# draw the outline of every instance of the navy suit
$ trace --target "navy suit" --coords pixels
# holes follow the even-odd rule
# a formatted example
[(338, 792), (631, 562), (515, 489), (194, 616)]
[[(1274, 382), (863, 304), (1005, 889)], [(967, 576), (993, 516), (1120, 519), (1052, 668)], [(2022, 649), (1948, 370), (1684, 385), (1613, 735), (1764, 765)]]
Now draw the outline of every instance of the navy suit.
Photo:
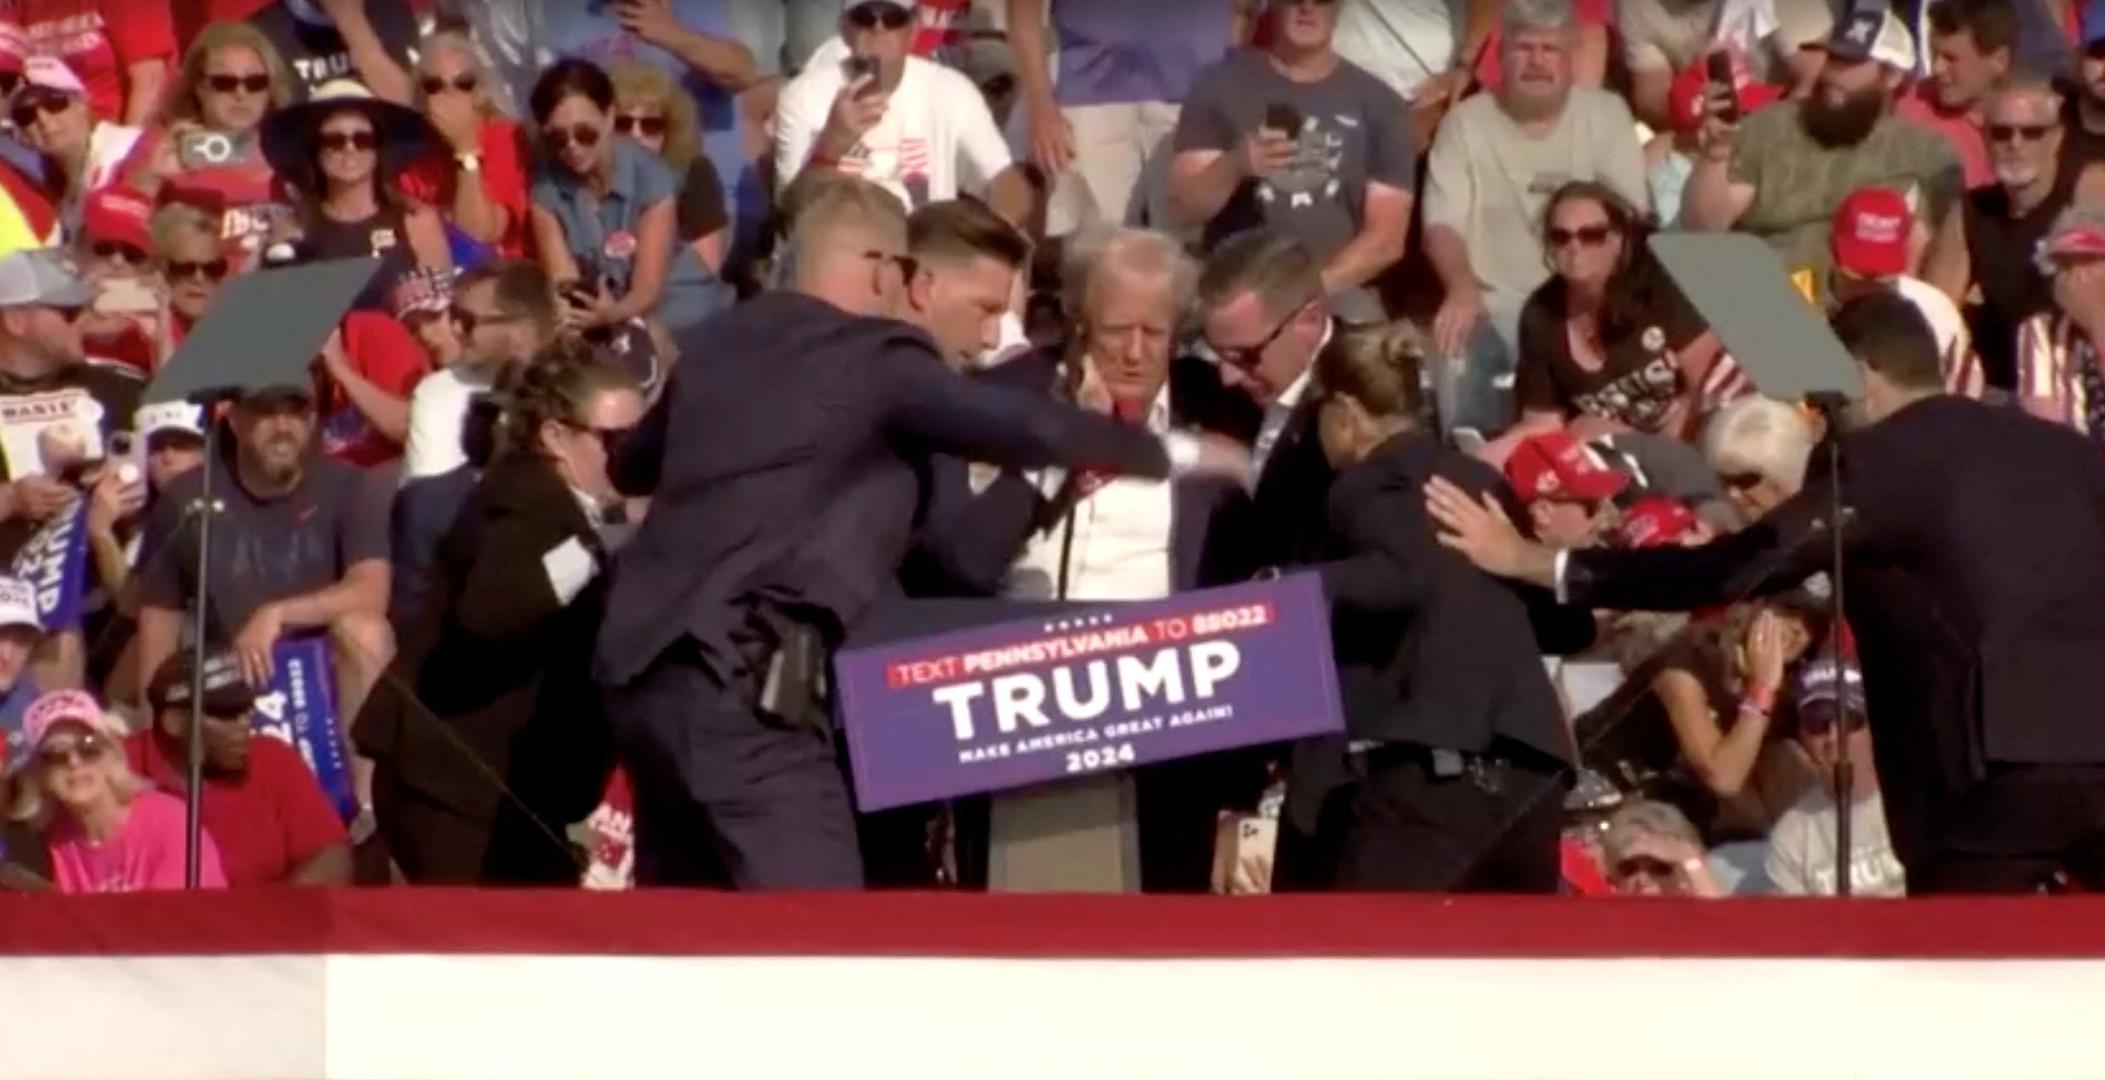
[(625, 492), (656, 496), (640, 531), (617, 559), (595, 662), (618, 743), (638, 791), (638, 877), (650, 883), (728, 880), (737, 887), (856, 887), (863, 882), (845, 784), (824, 725), (783, 723), (758, 708), (761, 685), (779, 643), (807, 632), (836, 647), (892, 587), (925, 502), (931, 457), (947, 453), (1019, 467), (1061, 464), (1156, 477), (1169, 472), (1163, 443), (1152, 435), (1023, 391), (962, 378), (945, 366), (924, 334), (896, 321), (852, 316), (815, 297), (778, 291), (718, 314), (684, 335), (681, 364), (640, 426), (615, 449), (613, 477)]

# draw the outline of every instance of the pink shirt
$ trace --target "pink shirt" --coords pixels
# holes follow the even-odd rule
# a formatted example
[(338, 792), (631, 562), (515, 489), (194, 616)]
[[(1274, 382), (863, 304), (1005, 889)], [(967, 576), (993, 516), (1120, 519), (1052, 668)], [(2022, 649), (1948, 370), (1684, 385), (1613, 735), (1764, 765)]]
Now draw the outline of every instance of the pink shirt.
[[(68, 820), (55, 824), (46, 835), (56, 887), (60, 893), (106, 893), (185, 888), (185, 803), (167, 794), (150, 790), (139, 793), (128, 807), (126, 819), (114, 835), (99, 844), (85, 839)], [(227, 883), (216, 846), (206, 834), (201, 851), (200, 884), (205, 887), (224, 888)]]

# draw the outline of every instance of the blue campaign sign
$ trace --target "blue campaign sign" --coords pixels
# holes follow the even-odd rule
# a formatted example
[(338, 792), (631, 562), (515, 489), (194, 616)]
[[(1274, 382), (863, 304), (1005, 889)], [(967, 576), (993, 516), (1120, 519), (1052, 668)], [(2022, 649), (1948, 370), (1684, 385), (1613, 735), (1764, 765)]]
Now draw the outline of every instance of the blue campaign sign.
[(296, 750), (312, 770), (320, 786), (345, 821), (353, 820), (359, 812), (346, 746), (338, 714), (332, 657), (328, 639), (320, 635), (282, 638), (273, 648), (274, 671), (269, 692), (257, 698), (251, 719), (255, 733), (278, 739)]
[(1256, 744), (1338, 733), (1344, 730), (1329, 633), (1329, 608), (1318, 578), (1299, 576), (1186, 593), (1156, 601), (1108, 605), (840, 652), (834, 677), (850, 749), (858, 806), (866, 811), (1027, 785)]
[(80, 629), (88, 583), (88, 528), (86, 522), (87, 499), (82, 498), (32, 535), (14, 557), (10, 572), (28, 582), (35, 591), (36, 610), (44, 630), (53, 634)]

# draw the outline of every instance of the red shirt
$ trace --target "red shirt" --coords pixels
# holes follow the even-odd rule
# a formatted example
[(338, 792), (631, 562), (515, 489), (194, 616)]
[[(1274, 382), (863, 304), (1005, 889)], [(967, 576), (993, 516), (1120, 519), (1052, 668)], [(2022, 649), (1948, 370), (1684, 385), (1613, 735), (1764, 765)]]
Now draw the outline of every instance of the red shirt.
[(1970, 189), (1995, 184), (1995, 175), (1983, 130), (1969, 115), (1947, 113), (1935, 101), (1935, 87), (1925, 80), (1908, 93), (1902, 95), (1896, 107), (1897, 116), (1947, 140), (1963, 166), (1965, 186)]
[[(480, 182), (486, 197), (506, 210), (509, 225), (495, 246), (500, 256), (507, 259), (527, 257), (531, 235), (528, 163), (530, 157), (522, 127), (509, 120), (494, 118), (486, 121), (479, 132)], [(450, 153), (436, 153), (412, 166), (402, 176), (398, 186), (408, 197), (433, 206), (450, 219), (458, 168)]]
[(20, 55), (52, 55), (65, 61), (86, 86), (92, 114), (103, 120), (123, 120), (127, 67), (134, 63), (159, 59), (175, 62), (176, 42), (171, 12), (167, 4), (134, 0), (14, 0), (0, 19), (0, 36), (16, 44)]
[[(429, 358), (421, 345), (404, 325), (386, 315), (370, 311), (353, 311), (341, 323), (344, 347), (353, 369), (385, 393), (407, 402), (417, 382), (430, 370)], [(403, 447), (374, 428), (340, 387), (332, 387), (320, 420), (323, 451), (331, 457), (354, 466), (367, 467), (398, 459)]]
[[(329, 847), (348, 842), (346, 830), (303, 759), (288, 745), (264, 735), (251, 739), (247, 771), (237, 776), (207, 774), (202, 807), (203, 823), (220, 854), (228, 883), (235, 888), (282, 883), (293, 871)], [(165, 791), (181, 796), (186, 790), (183, 772), (151, 732), (139, 732), (126, 741), (127, 757), (133, 770)]]
[(167, 6), (171, 8), (179, 42), (183, 49), (187, 49), (190, 43), (205, 26), (216, 21), (244, 21), (272, 4), (275, 0), (170, 0)]

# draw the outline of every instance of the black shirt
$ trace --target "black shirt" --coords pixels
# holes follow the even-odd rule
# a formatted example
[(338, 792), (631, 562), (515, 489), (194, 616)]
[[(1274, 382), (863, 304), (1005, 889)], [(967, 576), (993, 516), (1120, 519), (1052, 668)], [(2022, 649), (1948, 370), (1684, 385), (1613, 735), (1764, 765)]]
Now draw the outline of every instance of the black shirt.
[(390, 292), (397, 281), (416, 266), (404, 226), (404, 215), (400, 209), (384, 208), (376, 214), (356, 222), (342, 222), (329, 218), (315, 209), (308, 209), (302, 221), (303, 236), (298, 246), (298, 262), (377, 256), (382, 260), (377, 271), (352, 305), (355, 310), (390, 311)]
[[(296, 76), (295, 100), (304, 100), (308, 93), (333, 79), (361, 79), (341, 34), (333, 27), (304, 22), (292, 14), (285, 0), (281, 0), (247, 20), (269, 39)], [(415, 14), (405, 0), (366, 0), (367, 16), (389, 54), (407, 70), (411, 51), (420, 37)]]
[(1659, 432), (1670, 408), (1686, 388), (1676, 354), (1709, 330), (1707, 325), (1681, 294), (1662, 274), (1651, 287), (1651, 302), (1640, 306), (1653, 316), (1603, 344), (1604, 361), (1598, 370), (1585, 369), (1573, 358), (1565, 315), (1565, 283), (1554, 276), (1530, 296), (1520, 315), (1515, 393), (1520, 409), (1599, 415), (1642, 431)]
[[(24, 476), (48, 474), (43, 464), (41, 445), (47, 435), (57, 437), (72, 425), (86, 441), (83, 460), (94, 461), (106, 456), (111, 432), (129, 429), (144, 383), (133, 368), (83, 361), (40, 380), (20, 380), (0, 374), (0, 480), (11, 481)], [(16, 518), (0, 523), (0, 566), (10, 561), (38, 527), (39, 523)]]
[(2053, 308), (2051, 286), (2034, 262), (2035, 251), (2056, 218), (2071, 202), (2081, 165), (2065, 143), (2053, 190), (2041, 204), (2022, 216), (2014, 215), (2008, 194), (1999, 184), (1966, 192), (1962, 210), (1971, 279), (1981, 302), (1968, 308), (1969, 329), (1982, 364), (1985, 382), (1992, 387), (2014, 390), (2016, 383), (2016, 330), (2029, 316)]

